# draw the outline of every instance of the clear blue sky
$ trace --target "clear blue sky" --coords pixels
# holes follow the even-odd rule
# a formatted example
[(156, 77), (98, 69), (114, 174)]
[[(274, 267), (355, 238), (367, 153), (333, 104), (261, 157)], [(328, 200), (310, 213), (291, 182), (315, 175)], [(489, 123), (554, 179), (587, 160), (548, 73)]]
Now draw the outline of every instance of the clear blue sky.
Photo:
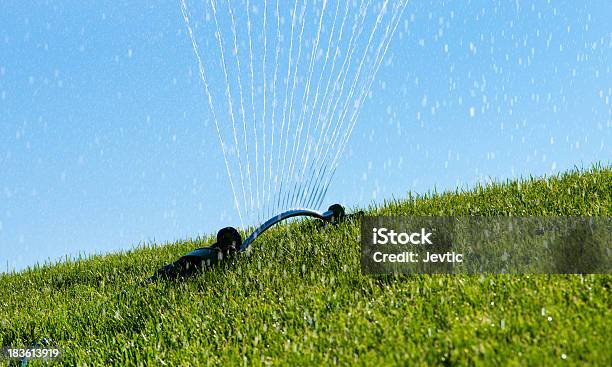
[[(40, 1), (9, 1), (0, 4), (0, 271), (19, 269), (48, 259), (126, 249), (143, 242), (175, 240), (214, 232), (223, 225), (239, 225), (215, 127), (210, 120), (193, 51), (177, 1), (116, 2)], [(409, 3), (340, 164), (323, 206), (336, 202), (361, 206), (414, 192), (469, 187), (478, 182), (553, 173), (598, 162), (609, 163), (612, 151), (612, 27), (611, 1), (414, 1)]]

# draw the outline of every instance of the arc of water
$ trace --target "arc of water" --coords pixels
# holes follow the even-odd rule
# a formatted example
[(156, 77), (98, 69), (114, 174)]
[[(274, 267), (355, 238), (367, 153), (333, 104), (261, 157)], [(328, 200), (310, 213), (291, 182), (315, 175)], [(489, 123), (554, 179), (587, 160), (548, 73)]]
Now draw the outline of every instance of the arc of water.
[[(350, 90), (351, 92), (344, 105), (338, 123), (334, 129), (330, 143), (324, 157), (325, 157), (321, 166), (321, 174), (318, 182), (323, 183), (322, 188), (323, 188), (318, 195), (318, 200), (314, 203), (321, 202), (327, 192), (327, 189), (325, 184), (326, 180), (326, 176), (330, 171), (329, 169), (330, 165), (330, 160), (332, 160), (333, 152), (336, 150), (330, 147), (335, 147), (342, 127), (344, 124), (345, 117), (350, 105), (348, 101), (352, 100), (352, 95), (354, 94), (357, 85), (360, 80), (360, 76), (361, 68), (356, 76)], [(361, 101), (361, 92), (358, 92), (358, 97), (355, 101), (355, 108), (359, 108)], [(385, 6), (382, 7), (376, 25), (380, 24), (381, 16), (384, 12)], [(364, 53), (364, 57), (362, 60), (368, 55), (368, 49)], [(371, 39), (375, 31), (374, 29), (370, 37)], [(381, 47), (384, 43), (384, 36), (381, 45)], [(369, 41), (368, 46), (372, 44)], [(366, 79), (369, 74), (366, 73)], [(361, 90), (363, 92), (363, 86)]]
[(266, 198), (265, 184), (266, 182), (265, 170), (267, 153), (266, 155), (266, 111), (267, 113), (266, 102), (267, 87), (266, 78), (266, 68), (267, 46), (267, 1), (264, 1), (263, 31), (264, 49), (262, 67), (263, 89), (263, 111), (262, 115), (263, 135), (263, 164), (264, 170), (262, 188), (262, 195), (264, 199), (264, 204), (270, 200)]
[(213, 16), (216, 28), (216, 36), (220, 50), (220, 59), (226, 85), (226, 94), (228, 101), (228, 110), (231, 118), (234, 141), (236, 149), (239, 167), (244, 202), (246, 202), (246, 193), (244, 185), (244, 181), (242, 163), (236, 129), (236, 123), (234, 114), (233, 101), (227, 69), (227, 64), (225, 58), (225, 53), (219, 24), (217, 19), (216, 2), (215, 0), (209, 0), (213, 10)]
[[(280, 139), (282, 139), (285, 126), (286, 119), (286, 115), (288, 103), (289, 87), (289, 82), (291, 74), (293, 43), (295, 23), (296, 19), (297, 8), (298, 0), (294, 4), (292, 15), (291, 28), (290, 43), (288, 59), (287, 64), (287, 73), (285, 81), (285, 88), (284, 99), (283, 116), (281, 126), (280, 135)], [(275, 212), (280, 206), (280, 196), (279, 191), (283, 189), (281, 184), (281, 188), (277, 188), (275, 183), (275, 205), (274, 203)], [(279, 150), (277, 156), (277, 171), (280, 170), (281, 164), (281, 157), (282, 143), (279, 142)], [(281, 180), (282, 182), (282, 175)]]
[[(282, 163), (279, 162), (280, 168), (277, 168), (277, 175), (280, 170), (279, 189), (275, 189), (276, 197), (276, 211), (284, 207), (283, 197), (284, 187), (286, 183), (285, 171), (287, 159), (287, 150), (289, 142), (289, 132), (290, 134), (293, 109), (293, 102), (295, 95), (295, 88), (298, 76), (297, 71), (298, 73), (302, 50), (302, 37), (304, 33), (305, 15), (308, 0), (304, 0), (298, 19), (300, 22), (300, 31), (298, 32), (297, 43), (298, 47), (297, 54), (291, 75), (291, 92), (289, 92), (289, 79), (285, 86), (285, 106), (283, 109), (283, 124), (286, 118), (287, 123), (285, 126), (284, 136), (281, 132), (279, 143), (279, 161), (282, 156)], [(283, 141), (285, 149), (283, 151)]]
[[(326, 70), (334, 35), (340, 6), (340, 2), (337, 2), (334, 18), (326, 52), (323, 67), (317, 83), (314, 100), (308, 120), (308, 126), (305, 144), (304, 143), (301, 159), (300, 177), (298, 181), (298, 185), (294, 186), (294, 200), (292, 204), (294, 206), (298, 205), (303, 206), (302, 198), (305, 191), (303, 190), (304, 184), (304, 174), (308, 159), (312, 146), (312, 141), (313, 137), (311, 133), (312, 122), (314, 119), (314, 114), (319, 99), (321, 83)], [(348, 7), (349, 3), (347, 0), (345, 16), (341, 28), (341, 32), (348, 12)], [(335, 56), (332, 65), (332, 70), (330, 73), (330, 79), (335, 65)], [(316, 131), (318, 124), (314, 126)], [(305, 151), (308, 146), (308, 152)]]
[[(386, 39), (384, 43), (380, 45), (379, 49), (377, 52), (377, 58), (373, 65), (373, 72), (370, 73), (370, 77), (366, 87), (364, 89), (360, 98), (362, 100), (369, 94), (372, 85), (383, 61), (388, 49), (392, 37), (398, 25), (405, 8), (406, 2), (401, 2), (397, 10), (401, 9), (396, 19), (393, 19), (387, 27), (386, 35)], [(339, 147), (340, 148), (334, 159), (336, 161), (342, 156), (342, 152), (345, 148), (352, 133), (358, 116), (361, 110), (362, 102), (358, 104), (358, 108), (354, 110), (350, 120), (350, 126), (343, 137)], [(332, 166), (336, 167), (337, 163)]]
[[(312, 174), (307, 187), (308, 189), (312, 183), (315, 185), (311, 192), (317, 192), (318, 188), (318, 180), (314, 178), (314, 183), (312, 177), (317, 177), (321, 173), (319, 162), (321, 161), (323, 149), (325, 149), (328, 142), (327, 136), (332, 125), (333, 117), (344, 90), (345, 86), (346, 78), (350, 69), (354, 52), (356, 50), (355, 43), (362, 33), (367, 11), (371, 1), (366, 2), (362, 1), (360, 8), (360, 12), (353, 24), (351, 35), (344, 60), (334, 83), (331, 96), (328, 98), (326, 110), (322, 116), (323, 121), (315, 149), (316, 158), (312, 160), (311, 169), (319, 172)], [(321, 113), (318, 117), (321, 118)], [(332, 112), (331, 116), (328, 114)], [(315, 168), (319, 166), (318, 170)], [(332, 105), (334, 106), (332, 111)]]
[[(359, 37), (363, 28), (363, 24), (366, 18), (366, 14), (370, 1), (367, 2), (361, 1), (359, 13), (355, 17), (345, 56), (337, 76), (334, 81), (330, 94), (325, 93), (327, 97), (327, 101), (324, 99), (321, 103), (323, 104), (327, 102), (326, 113), (322, 116), (320, 112), (317, 121), (317, 125), (320, 119), (323, 123), (319, 132), (319, 136), (317, 140), (315, 151), (315, 155), (320, 155), (320, 151), (325, 143), (325, 138), (331, 121), (325, 117), (329, 112), (334, 100), (337, 100), (341, 96), (344, 89), (344, 84), (350, 69), (351, 62), (356, 46), (356, 41)], [(329, 86), (330, 79), (326, 88)]]
[[(358, 17), (356, 21), (359, 26), (356, 34), (353, 33), (349, 42), (348, 53), (341, 67), (341, 72), (335, 81), (331, 96), (329, 100), (323, 117), (324, 125), (324, 130), (321, 131), (322, 136), (321, 143), (318, 148), (317, 155), (317, 159), (313, 161), (316, 165), (322, 158), (324, 149), (328, 148), (326, 144), (329, 144), (329, 130), (333, 123), (335, 113), (344, 93), (347, 80), (355, 52), (357, 49), (357, 41), (363, 32), (366, 14), (370, 4), (369, 0), (361, 10), (362, 16), (360, 20)], [(317, 188), (315, 185), (315, 192)]]
[[(298, 116), (296, 129), (294, 134), (292, 151), (289, 166), (289, 177), (294, 177), (295, 163), (296, 153), (299, 149), (304, 122), (305, 113), (308, 108), (308, 102), (310, 94), (310, 88), (314, 67), (314, 62), (317, 50), (318, 50), (322, 26), (324, 16), (327, 5), (327, 0), (323, 0), (322, 10), (319, 19), (319, 24), (316, 37), (315, 42), (312, 48), (308, 69), (308, 76), (301, 103), (301, 110)], [(294, 190), (297, 185), (297, 181), (295, 186), (287, 191), (289, 205), (294, 205), (294, 197), (290, 197), (294, 194)]]
[[(275, 64), (273, 82), (273, 94), (272, 117), (272, 124), (271, 143), (269, 164), (268, 177), (269, 175), (268, 184), (268, 192), (271, 192), (272, 175), (273, 159), (272, 155), (274, 151), (275, 134), (276, 126), (276, 115), (277, 97), (276, 86), (277, 82), (280, 50), (281, 33), (280, 32), (280, 19), (279, 0), (276, 0), (276, 8), (277, 30), (276, 36), (275, 59)], [(275, 180), (275, 187), (276, 185), (276, 178)]]
[(241, 79), (241, 69), (238, 44), (237, 41), (237, 34), (235, 20), (230, 0), (227, 0), (227, 4), (231, 22), (231, 30), (233, 38), (233, 53), (236, 59), (237, 71), (237, 79), (239, 90), (240, 110), (243, 126), (243, 140), (247, 164), (246, 169), (247, 173), (249, 197), (250, 209), (247, 211), (250, 218), (252, 211), (253, 199), (251, 175), (250, 167), (249, 146), (247, 136), (246, 115), (244, 105), (243, 88)]
[[(362, 57), (361, 58), (354, 77), (345, 100), (339, 114), (342, 116), (349, 107), (351, 101), (356, 89), (356, 86), (360, 79), (364, 63), (372, 43), (373, 38), (383, 17), (387, 10), (388, 0), (385, 0), (378, 14), (373, 28), (370, 34)], [(343, 120), (341, 117), (337, 123), (336, 123), (328, 144), (325, 144), (325, 150), (322, 167), (327, 167), (329, 159), (329, 153), (335, 141), (334, 138), (343, 124)], [(338, 99), (331, 116), (330, 121), (333, 121), (333, 117), (335, 116), (340, 98)], [(327, 171), (325, 168), (323, 171), (323, 178)], [(319, 175), (316, 180), (320, 181), (321, 175)]]
[[(291, 28), (286, 76), (283, 81), (280, 62), (282, 37), (281, 30), (280, 0), (276, 0), (276, 40), (268, 43), (268, 31), (274, 32), (274, 26), (268, 27), (268, 2), (264, 0), (263, 25), (263, 61), (261, 65), (254, 65), (251, 13), (251, 0), (246, 0), (246, 10), (248, 41), (248, 82), (242, 80), (243, 62), (239, 57), (247, 54), (239, 48), (239, 30), (236, 22), (242, 15), (235, 12), (230, 0), (226, 0), (227, 8), (216, 0), (209, 0), (216, 30), (214, 36), (221, 55), (213, 57), (219, 61), (225, 84), (224, 93), (219, 93), (220, 100), (227, 98), (227, 109), (231, 124), (229, 140), (233, 139), (235, 154), (229, 150), (222, 135), (205, 69), (191, 25), (187, 0), (180, 0), (181, 8), (198, 61), (198, 65), (221, 144), (236, 207), (243, 227), (245, 214), (249, 219), (255, 214), (258, 220), (288, 206), (319, 206), (326, 194), (365, 100), (368, 95), (408, 0), (384, 0), (381, 8), (375, 7), (375, 21), (368, 17), (371, 0), (362, 0), (358, 6), (347, 1), (334, 51), (334, 42), (341, 4), (337, 2), (332, 18), (326, 16), (328, 0), (312, 0), (323, 8), (312, 7), (314, 12), (321, 11), (310, 24), (315, 35), (307, 46), (303, 44), (310, 0), (295, 1), (291, 15)], [(255, 188), (253, 184), (252, 148), (247, 135), (250, 129), (247, 123), (247, 114), (252, 114), (252, 128), (254, 136)], [(323, 26), (326, 19), (333, 20), (323, 63), (319, 59), (326, 35)], [(257, 101), (255, 67), (261, 68), (263, 89), (262, 101)], [(231, 33), (223, 35), (221, 27), (227, 24), (220, 14), (221, 9), (228, 11)], [(233, 184), (237, 167), (239, 171), (243, 203), (239, 202), (239, 186)], [(250, 113), (245, 105), (245, 83), (250, 85)], [(274, 59), (274, 75), (269, 77), (268, 56)], [(350, 36), (345, 36), (345, 26), (349, 18), (353, 18)], [(359, 8), (358, 14), (349, 16), (349, 9), (354, 6)], [(284, 94), (282, 105), (276, 102), (283, 88)], [(268, 47), (274, 47), (274, 56), (268, 55)], [(363, 32), (366, 41), (362, 52), (361, 41)], [(392, 17), (386, 15), (392, 6)], [(327, 75), (330, 58), (332, 68)], [(257, 110), (261, 102), (264, 111)], [(236, 77), (230, 74), (237, 68)], [(388, 19), (392, 18), (388, 24), (381, 24)], [(315, 68), (321, 73), (315, 77)], [(234, 52), (228, 56), (226, 51)]]
[(301, 59), (302, 43), (305, 21), (305, 12), (308, 4), (308, 0), (304, 0), (301, 13), (301, 28), (298, 37), (298, 53), (295, 65), (294, 66), (293, 78), (289, 106), (288, 117), (289, 115), (285, 139), (285, 147), (283, 155), (283, 163), (281, 177), (280, 193), (282, 200), (282, 205), (284, 208), (287, 204), (285, 195), (283, 195), (283, 182), (285, 182), (285, 175), (286, 159), (288, 150), (289, 134), (292, 125), (293, 115), (293, 103), (295, 95), (295, 89), (297, 84), (300, 60)]
[[(374, 37), (383, 17), (387, 10), (388, 0), (385, 0), (377, 16), (376, 21), (367, 41), (365, 49), (359, 63), (352, 82), (349, 88), (347, 96), (338, 113), (339, 116), (338, 121), (335, 125), (330, 140), (331, 143), (326, 145), (326, 151), (330, 151), (337, 135), (343, 126), (344, 118), (343, 118), (350, 107), (350, 104), (357, 89), (356, 88), (360, 81), (364, 63), (368, 55)], [(335, 106), (332, 116), (332, 120), (335, 115), (337, 106)]]
[(236, 208), (238, 212), (239, 218), (242, 226), (244, 226), (241, 210), (236, 191), (229, 166), (228, 157), (227, 152), (225, 148), (225, 144), (220, 131), (219, 124), (215, 110), (211, 93), (206, 75), (206, 71), (200, 55), (199, 50), (190, 21), (191, 16), (187, 7), (185, 0), (181, 0), (181, 11), (188, 30), (188, 32), (197, 61), (200, 77), (204, 85), (204, 89), (206, 94), (209, 107), (211, 111), (220, 142), (229, 179), (233, 195)]
[(369, 74), (369, 78), (366, 82), (359, 98), (360, 100), (352, 114), (349, 120), (350, 125), (344, 135), (332, 162), (331, 165), (332, 169), (330, 174), (324, 185), (324, 189), (318, 200), (319, 206), (324, 198), (337, 167), (338, 160), (342, 155), (351, 134), (360, 111), (363, 104), (363, 99), (369, 94), (372, 84), (386, 54), (391, 40), (406, 7), (407, 1), (401, 1), (398, 4), (394, 12), (394, 16), (388, 25), (382, 42), (377, 51), (375, 61), (372, 66), (372, 70)]
[[(330, 85), (333, 78), (335, 67), (336, 67), (337, 57), (340, 53), (340, 42), (342, 41), (344, 32), (344, 27), (347, 19), (350, 2), (346, 1), (345, 12), (340, 29), (335, 51), (330, 72), (326, 84), (324, 93), (318, 110), (314, 132), (316, 133), (319, 127), (319, 123), (321, 122), (322, 109), (328, 99), (328, 94)], [(314, 144), (309, 144), (309, 147), (306, 159), (303, 165), (302, 173), (302, 177), (307, 170), (308, 162), (310, 157), (310, 153)], [(304, 193), (308, 192), (310, 186), (311, 178), (310, 176), (305, 183), (301, 177), (302, 186), (304, 186), (304, 189), (300, 188)], [(322, 129), (319, 138), (315, 141), (316, 145), (316, 148), (313, 155), (318, 153), (318, 149), (321, 139)], [(354, 35), (357, 23), (354, 23), (351, 40)], [(365, 1), (362, 0), (360, 8), (361, 10)], [(312, 166), (308, 170), (312, 172)], [(330, 39), (330, 48), (331, 46), (331, 37)], [(349, 40), (349, 45), (352, 43)], [(339, 71), (342, 73), (342, 69)], [(301, 205), (305, 207), (305, 204)]]
[[(253, 128), (255, 151), (255, 161), (256, 183), (256, 202), (258, 215), (260, 215), (260, 205), (259, 182), (259, 160), (258, 145), (257, 122), (255, 104), (254, 75), (252, 43), (250, 9), (250, 0), (246, 0), (247, 27), (249, 50), (249, 59), (250, 81), (251, 103), (253, 122), (252, 126)], [(261, 217), (257, 219), (261, 222)]]

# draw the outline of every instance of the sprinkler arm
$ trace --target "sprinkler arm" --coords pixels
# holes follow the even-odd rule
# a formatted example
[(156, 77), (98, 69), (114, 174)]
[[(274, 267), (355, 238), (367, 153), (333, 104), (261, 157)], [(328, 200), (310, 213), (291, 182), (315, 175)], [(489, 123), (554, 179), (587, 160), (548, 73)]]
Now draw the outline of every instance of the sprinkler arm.
[(335, 222), (344, 216), (344, 208), (338, 204), (333, 204), (327, 211), (322, 213), (314, 210), (306, 209), (294, 209), (283, 212), (269, 219), (254, 231), (241, 245), (239, 252), (245, 251), (256, 238), (268, 229), (278, 223), (286, 219), (299, 216), (307, 216), (316, 218), (328, 222)]

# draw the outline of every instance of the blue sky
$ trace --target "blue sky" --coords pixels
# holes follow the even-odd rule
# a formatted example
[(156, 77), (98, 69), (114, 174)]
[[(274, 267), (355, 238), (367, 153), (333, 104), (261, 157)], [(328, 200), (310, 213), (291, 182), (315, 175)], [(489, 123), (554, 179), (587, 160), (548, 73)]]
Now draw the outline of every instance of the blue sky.
[[(239, 224), (218, 138), (203, 92), (197, 65), (178, 1), (149, 2), (3, 1), (0, 14), (0, 271), (19, 269), (49, 259), (126, 249), (143, 242), (164, 242), (214, 232), (222, 226)], [(335, 202), (361, 206), (414, 192), (473, 186), (476, 182), (553, 173), (598, 162), (609, 163), (612, 151), (612, 30), (609, 25), (612, 9), (610, 1), (550, 1), (479, 1), (457, 2), (431, 1), (409, 2), (358, 120), (322, 207)], [(220, 91), (224, 85), (213, 80), (211, 87)], [(200, 11), (191, 19), (204, 21)]]

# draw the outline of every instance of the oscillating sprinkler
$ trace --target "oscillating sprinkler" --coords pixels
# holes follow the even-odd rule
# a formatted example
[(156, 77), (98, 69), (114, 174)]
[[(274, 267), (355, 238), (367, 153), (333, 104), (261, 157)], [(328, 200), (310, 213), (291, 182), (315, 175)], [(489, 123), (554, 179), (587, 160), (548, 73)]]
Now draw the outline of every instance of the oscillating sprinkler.
[(216, 241), (212, 246), (199, 248), (188, 253), (176, 261), (157, 270), (152, 277), (146, 278), (149, 283), (161, 278), (168, 279), (175, 279), (181, 277), (187, 277), (206, 267), (213, 266), (225, 260), (232, 258), (237, 254), (246, 251), (254, 241), (268, 229), (284, 220), (294, 217), (312, 217), (323, 221), (330, 224), (335, 224), (343, 220), (346, 216), (344, 207), (339, 204), (334, 204), (329, 207), (327, 211), (321, 213), (317, 211), (308, 209), (294, 209), (283, 212), (271, 218), (255, 229), (243, 242), (239, 231), (233, 227), (226, 227), (218, 231)]

